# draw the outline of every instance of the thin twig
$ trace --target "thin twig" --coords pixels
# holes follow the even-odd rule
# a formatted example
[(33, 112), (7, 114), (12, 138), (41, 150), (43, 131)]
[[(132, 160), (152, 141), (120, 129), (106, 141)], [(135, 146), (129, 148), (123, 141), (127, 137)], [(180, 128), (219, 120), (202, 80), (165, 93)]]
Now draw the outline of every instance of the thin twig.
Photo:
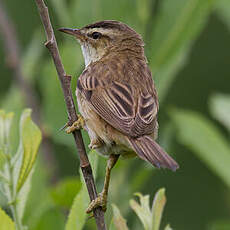
[[(33, 112), (32, 116), (35, 122), (41, 127), (43, 135), (42, 146), (42, 152), (44, 153), (46, 161), (44, 161), (48, 164), (48, 168), (55, 172), (53, 165), (56, 165), (54, 156), (52, 143), (50, 141), (49, 136), (42, 127), (41, 120), (41, 107), (37, 96), (34, 92), (33, 87), (27, 79), (22, 70), (21, 56), (20, 51), (20, 46), (17, 38), (17, 34), (14, 25), (5, 8), (3, 4), (0, 0), (0, 32), (2, 35), (2, 40), (4, 45), (6, 60), (6, 64), (13, 72), (14, 80), (19, 88), (21, 93), (23, 94), (23, 98), (25, 101), (26, 106), (31, 107)], [(52, 177), (52, 182), (56, 181), (56, 173), (57, 172), (53, 173), (54, 177)]]
[[(62, 88), (67, 109), (69, 124), (71, 124), (78, 119), (77, 117), (72, 95), (71, 88), (71, 76), (67, 75), (64, 69), (59, 53), (56, 40), (50, 20), (48, 10), (43, 0), (35, 0), (46, 33), (47, 41), (45, 45), (48, 49), (53, 59), (58, 75)], [(89, 194), (91, 200), (94, 200), (97, 196), (96, 188), (92, 172), (92, 169), (88, 159), (83, 141), (82, 136), (80, 131), (74, 131), (73, 134), (78, 151), (80, 160), (80, 164), (81, 168)], [(94, 210), (94, 215), (98, 229), (101, 230), (105, 230), (106, 228), (104, 217), (104, 213), (100, 207)]]

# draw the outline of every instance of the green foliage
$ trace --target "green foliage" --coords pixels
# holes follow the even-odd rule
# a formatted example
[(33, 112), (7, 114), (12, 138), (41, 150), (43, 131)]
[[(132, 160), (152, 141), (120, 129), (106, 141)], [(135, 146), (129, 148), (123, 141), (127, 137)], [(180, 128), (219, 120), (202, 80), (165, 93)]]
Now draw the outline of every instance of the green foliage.
[(83, 185), (83, 187), (80, 191), (75, 198), (71, 209), (69, 214), (67, 223), (65, 229), (66, 230), (82, 230), (85, 223), (86, 215), (85, 209), (86, 211), (87, 205), (86, 204), (88, 200), (87, 197), (87, 191), (85, 187)]
[(139, 197), (140, 201), (140, 204), (138, 204), (135, 200), (131, 200), (130, 203), (130, 205), (132, 208), (134, 210), (141, 221), (143, 225), (145, 230), (151, 230), (152, 228), (152, 214), (149, 205), (149, 195), (143, 196), (142, 194), (138, 193), (134, 194)]
[(210, 101), (210, 108), (213, 115), (213, 117), (214, 117), (225, 126), (230, 132), (230, 115), (229, 117), (230, 111), (230, 95), (225, 95), (217, 94), (213, 96)]
[(149, 0), (137, 0), (136, 3), (138, 17), (143, 24), (145, 24), (150, 17), (151, 15), (149, 9), (151, 6), (151, 1)]
[(27, 109), (21, 114), (20, 127), (20, 142), (17, 153), (15, 154), (12, 153), (10, 138), (10, 134), (13, 116), (13, 113), (5, 113), (4, 111), (0, 111), (0, 127), (1, 131), (0, 138), (0, 145), (1, 155), (6, 155), (1, 157), (4, 161), (1, 160), (2, 164), (1, 173), (3, 180), (0, 181), (3, 188), (3, 192), (6, 197), (11, 208), (17, 230), (24, 229), (22, 222), (23, 215), (26, 202), (28, 194), (30, 187), (31, 178), (36, 157), (37, 153), (41, 140), (41, 133), (39, 129), (33, 122), (31, 119), (31, 110)]
[(217, 11), (220, 17), (223, 21), (228, 27), (230, 30), (230, 5), (228, 0), (219, 0), (217, 6)]
[(174, 230), (169, 226), (171, 225), (167, 225), (165, 229), (166, 230)]
[(34, 230), (48, 230), (52, 229), (59, 230), (63, 230), (64, 228), (64, 223), (65, 219), (63, 215), (55, 208), (50, 208), (52, 209), (48, 209), (46, 212), (42, 213), (42, 215), (35, 227)]
[(41, 57), (44, 50), (40, 48), (40, 42), (42, 39), (42, 33), (41, 35), (40, 31), (36, 30), (26, 50), (24, 51), (22, 59), (22, 64), (23, 70), (22, 70), (26, 79), (32, 84), (34, 84), (35, 83), (34, 72), (38, 71), (39, 67), (37, 64), (39, 61)]
[(230, 228), (230, 221), (228, 220), (221, 220), (217, 221), (215, 223), (211, 224), (209, 229), (212, 230), (229, 230)]
[(126, 220), (122, 217), (120, 211), (116, 205), (114, 204), (112, 204), (113, 214), (113, 218), (110, 225), (110, 230), (128, 230), (127, 223), (126, 225)]
[(13, 222), (9, 216), (0, 208), (0, 220), (1, 224), (0, 226), (0, 230), (15, 230), (15, 226)]
[(81, 187), (81, 183), (79, 179), (75, 177), (71, 177), (73, 178), (67, 178), (58, 183), (55, 187), (51, 188), (51, 196), (56, 204), (64, 208), (70, 208), (76, 194), (80, 191)]
[[(31, 189), (29, 194), (28, 195), (28, 200), (26, 205), (24, 217), (24, 221), (30, 230), (38, 229), (41, 223), (43, 223), (44, 216), (47, 215), (46, 221), (50, 217), (51, 219), (50, 213), (55, 211), (55, 207), (57, 210), (57, 206), (60, 210), (60, 206), (58, 206), (51, 195), (49, 183), (51, 174), (49, 173), (47, 168), (41, 155), (39, 153), (37, 161), (36, 162), (36, 166), (34, 169), (34, 171), (31, 183)], [(63, 220), (64, 216), (59, 210), (59, 216), (61, 215)], [(60, 225), (60, 221), (54, 221), (56, 222), (52, 224), (54, 224), (58, 223)], [(49, 228), (50, 226), (50, 220), (49, 222)], [(64, 219), (63, 222), (64, 224)]]
[(178, 140), (192, 150), (193, 150), (196, 155), (216, 174), (230, 187), (230, 173), (229, 169), (230, 161), (230, 147), (229, 143), (217, 127), (210, 121), (198, 113), (192, 111), (180, 110), (171, 110), (171, 116), (176, 125), (178, 130), (177, 134)]
[(10, 130), (12, 122), (13, 117), (13, 113), (5, 113), (5, 111), (1, 110), (0, 111), (0, 144), (1, 152), (5, 153), (7, 150), (9, 144), (10, 134)]
[[(30, 173), (35, 161), (40, 143), (41, 141), (41, 133), (39, 129), (33, 122), (31, 119), (31, 110), (25, 110), (22, 115), (21, 117), (20, 126), (20, 142), (18, 151), (15, 156), (16, 160), (16, 161), (21, 163), (19, 175), (17, 181), (17, 193), (21, 188), (22, 186), (25, 182), (27, 178)], [(22, 155), (22, 162), (19, 160)], [(16, 164), (18, 163), (14, 162), (12, 162)], [(15, 160), (14, 158), (13, 161)]]
[[(80, 190), (74, 199), (68, 218), (66, 225), (65, 230), (79, 230), (83, 229), (86, 219), (87, 215), (85, 211), (89, 203), (89, 198), (87, 192), (86, 185), (85, 187), (84, 181), (82, 177), (81, 171), (80, 171), (82, 186)], [(91, 151), (89, 156), (89, 160), (91, 164), (93, 172), (94, 178), (96, 178), (98, 161), (98, 157), (95, 153), (95, 151)]]
[(165, 193), (165, 189), (160, 189), (155, 196), (153, 203), (152, 212), (152, 230), (159, 230), (160, 228), (160, 224), (162, 216), (162, 215), (166, 201)]
[[(163, 188), (156, 193), (154, 198), (152, 208), (150, 209), (149, 195), (144, 196), (140, 193), (136, 193), (135, 195), (139, 197), (140, 201), (140, 204), (134, 200), (132, 198), (130, 201), (130, 205), (137, 215), (142, 223), (144, 230), (159, 230), (160, 228), (161, 219), (166, 201), (165, 193), (165, 189)], [(128, 230), (127, 226), (126, 221), (122, 216), (117, 206), (113, 204), (112, 206), (113, 210), (113, 218), (110, 225), (110, 230)], [(169, 225), (165, 226), (165, 230), (169, 230), (171, 229)]]
[(2, 149), (0, 151), (0, 169), (1, 171), (7, 159), (7, 157), (4, 153)]
[(156, 194), (153, 203), (152, 208), (150, 211), (149, 199), (149, 195), (144, 196), (140, 193), (136, 193), (140, 200), (140, 204), (133, 200), (129, 201), (132, 208), (136, 213), (140, 219), (143, 225), (145, 230), (159, 230), (160, 226), (161, 219), (164, 208), (166, 201), (165, 193), (165, 189), (160, 189)]
[(156, 18), (155, 27), (153, 30), (151, 45), (152, 54), (150, 58), (150, 65), (155, 75), (156, 73), (156, 83), (158, 87), (158, 93), (161, 100), (163, 99), (179, 69), (185, 64), (187, 54), (196, 37), (197, 37), (207, 21), (210, 10), (211, 11), (214, 0), (207, 0), (203, 1), (195, 0), (183, 0), (185, 1), (177, 0), (172, 1), (170, 0), (166, 0), (162, 2), (161, 10)]
[(52, 0), (51, 2), (55, 12), (57, 14), (58, 20), (62, 23), (64, 24), (62, 25), (68, 25), (70, 23), (70, 19), (67, 5), (67, 2), (63, 0), (59, 0), (59, 1)]

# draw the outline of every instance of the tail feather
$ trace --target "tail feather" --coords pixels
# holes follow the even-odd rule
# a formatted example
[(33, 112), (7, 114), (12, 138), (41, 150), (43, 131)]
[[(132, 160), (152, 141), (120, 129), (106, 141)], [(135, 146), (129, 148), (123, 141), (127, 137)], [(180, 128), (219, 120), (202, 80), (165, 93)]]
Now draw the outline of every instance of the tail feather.
[(170, 169), (174, 171), (179, 168), (179, 166), (176, 161), (171, 158), (153, 139), (149, 136), (142, 136), (144, 137), (134, 138), (129, 137), (129, 141), (134, 150), (140, 158), (154, 165), (155, 167), (160, 168), (166, 168)]

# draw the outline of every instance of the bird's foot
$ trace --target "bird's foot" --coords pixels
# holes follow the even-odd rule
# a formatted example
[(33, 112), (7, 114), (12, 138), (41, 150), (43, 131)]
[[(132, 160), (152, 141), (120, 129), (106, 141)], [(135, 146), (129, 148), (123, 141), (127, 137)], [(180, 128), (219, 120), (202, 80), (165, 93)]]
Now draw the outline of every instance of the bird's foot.
[(82, 115), (78, 114), (78, 120), (74, 122), (71, 126), (68, 126), (66, 130), (65, 130), (67, 134), (69, 134), (75, 131), (76, 130), (78, 130), (84, 128), (85, 122), (85, 121)]
[(91, 149), (95, 149), (101, 147), (103, 145), (102, 140), (98, 139), (100, 138), (94, 138), (96, 139), (92, 139), (88, 147)]
[(99, 193), (97, 198), (96, 199), (91, 201), (91, 202), (86, 210), (86, 214), (87, 212), (88, 214), (92, 212), (95, 208), (101, 207), (103, 212), (106, 212), (107, 204), (107, 197), (106, 193), (102, 193), (104, 192), (100, 193)]

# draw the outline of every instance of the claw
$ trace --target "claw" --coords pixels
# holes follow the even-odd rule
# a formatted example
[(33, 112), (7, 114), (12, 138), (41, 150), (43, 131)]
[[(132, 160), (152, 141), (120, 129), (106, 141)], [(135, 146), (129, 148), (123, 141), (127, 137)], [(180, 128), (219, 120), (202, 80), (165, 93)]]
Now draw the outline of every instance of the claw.
[(93, 210), (94, 209), (98, 207), (101, 207), (104, 212), (106, 211), (107, 201), (107, 195), (104, 193), (99, 193), (97, 198), (96, 199), (91, 201), (91, 202), (86, 210), (86, 214), (87, 212), (88, 214), (92, 212)]
[(67, 134), (69, 134), (75, 131), (76, 130), (82, 129), (84, 127), (85, 123), (84, 118), (83, 119), (82, 115), (78, 115), (78, 120), (74, 122), (71, 126), (68, 126), (66, 130), (65, 130)]

